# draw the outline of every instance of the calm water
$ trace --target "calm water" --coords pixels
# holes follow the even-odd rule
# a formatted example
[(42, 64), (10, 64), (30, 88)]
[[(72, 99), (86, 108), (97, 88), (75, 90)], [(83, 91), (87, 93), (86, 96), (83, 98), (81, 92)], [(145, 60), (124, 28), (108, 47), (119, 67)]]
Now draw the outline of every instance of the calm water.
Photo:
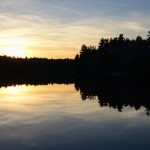
[(98, 150), (100, 149), (105, 150), (118, 149), (122, 150), (127, 149), (149, 149), (150, 138), (150, 118), (145, 113), (145, 108), (141, 107), (137, 112), (134, 108), (129, 107), (125, 107), (122, 112), (112, 108), (106, 107), (100, 107), (100, 106), (96, 97), (95, 100), (87, 100), (83, 101), (79, 92), (76, 91), (73, 84), (69, 85), (61, 85), (53, 84), (55, 85), (37, 86), (28, 86), (4, 87), (0, 88), (0, 149), (3, 150), (64, 150), (80, 150), (93, 149)]

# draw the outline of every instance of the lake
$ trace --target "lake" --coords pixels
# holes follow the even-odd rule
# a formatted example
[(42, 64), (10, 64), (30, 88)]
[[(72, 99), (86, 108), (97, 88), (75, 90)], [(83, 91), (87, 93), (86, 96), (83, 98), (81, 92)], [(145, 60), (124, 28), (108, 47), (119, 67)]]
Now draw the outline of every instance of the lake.
[(20, 85), (4, 87), (0, 87), (0, 149), (3, 150), (74, 150), (89, 150), (93, 149), (98, 150), (100, 149), (105, 150), (114, 150), (118, 149), (122, 150), (133, 149), (139, 150), (144, 149), (149, 149), (150, 138), (150, 118), (146, 114), (146, 110), (144, 105), (137, 109), (135, 109), (133, 104), (124, 106), (121, 110), (111, 106), (106, 104), (106, 106), (100, 106), (100, 99), (96, 96), (83, 99), (82, 94), (80, 90), (77, 91), (74, 84), (49, 84), (47, 85), (39, 86), (27, 85)]

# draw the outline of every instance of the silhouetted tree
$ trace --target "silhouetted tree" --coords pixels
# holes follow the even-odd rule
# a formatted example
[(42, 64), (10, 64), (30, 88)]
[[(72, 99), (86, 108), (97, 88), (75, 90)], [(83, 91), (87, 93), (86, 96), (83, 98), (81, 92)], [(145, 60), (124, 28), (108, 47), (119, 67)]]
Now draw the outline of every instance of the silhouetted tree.
[(149, 41), (150, 39), (150, 31), (148, 31), (148, 35), (147, 36)]

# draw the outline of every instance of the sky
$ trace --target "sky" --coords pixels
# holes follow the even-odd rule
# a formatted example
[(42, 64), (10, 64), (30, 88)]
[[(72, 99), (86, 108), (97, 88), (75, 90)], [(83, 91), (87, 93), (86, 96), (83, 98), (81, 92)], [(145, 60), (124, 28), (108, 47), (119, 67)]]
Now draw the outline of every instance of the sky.
[(150, 29), (150, 10), (149, 8), (150, 4), (150, 0), (127, 0), (123, 1), (119, 0), (0, 0), (0, 55), (6, 55), (24, 57), (36, 57), (59, 58), (73, 58), (80, 50), (81, 44), (92, 45), (97, 46), (100, 38), (105, 37), (115, 37), (122, 33), (126, 36), (124, 37), (135, 38), (138, 34), (145, 38), (147, 33)]

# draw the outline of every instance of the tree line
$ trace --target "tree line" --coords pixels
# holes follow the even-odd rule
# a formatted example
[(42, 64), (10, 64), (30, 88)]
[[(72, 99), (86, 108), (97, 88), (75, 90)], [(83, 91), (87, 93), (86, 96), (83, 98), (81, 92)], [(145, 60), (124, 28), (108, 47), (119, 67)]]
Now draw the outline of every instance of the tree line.
[(72, 59), (66, 58), (68, 59), (56, 59), (38, 58), (19, 58), (4, 56), (0, 56), (0, 68), (1, 72), (0, 76), (4, 76), (8, 75), (15, 76), (29, 76), (27, 75), (34, 76), (48, 76), (55, 73), (73, 73), (74, 71), (74, 60)]
[(83, 73), (98, 75), (106, 74), (115, 75), (146, 75), (150, 74), (150, 31), (149, 31), (146, 39), (144, 39), (140, 36), (138, 36), (134, 39), (125, 38), (123, 34), (121, 34), (117, 37), (108, 39), (109, 38), (101, 38), (98, 44), (98, 47), (94, 46), (90, 46), (82, 45), (80, 53), (76, 55), (74, 59), (68, 59), (70, 58), (62, 59), (57, 59), (39, 58), (33, 57), (35, 58), (19, 58), (4, 56), (0, 56), (0, 65), (1, 75), (23, 75), (37, 75), (35, 76), (42, 75), (49, 75), (55, 73), (70, 73), (85, 74)]
[(95, 46), (90, 46), (82, 45), (80, 53), (76, 55), (75, 60), (78, 66), (78, 71), (81, 72), (85, 72), (101, 74), (134, 74), (138, 75), (150, 73), (150, 31), (149, 31), (146, 39), (144, 39), (140, 36), (138, 36), (134, 39), (125, 38), (123, 34), (120, 34), (119, 37), (112, 38), (108, 39), (109, 38), (104, 38), (100, 39), (98, 46), (98, 48)]

